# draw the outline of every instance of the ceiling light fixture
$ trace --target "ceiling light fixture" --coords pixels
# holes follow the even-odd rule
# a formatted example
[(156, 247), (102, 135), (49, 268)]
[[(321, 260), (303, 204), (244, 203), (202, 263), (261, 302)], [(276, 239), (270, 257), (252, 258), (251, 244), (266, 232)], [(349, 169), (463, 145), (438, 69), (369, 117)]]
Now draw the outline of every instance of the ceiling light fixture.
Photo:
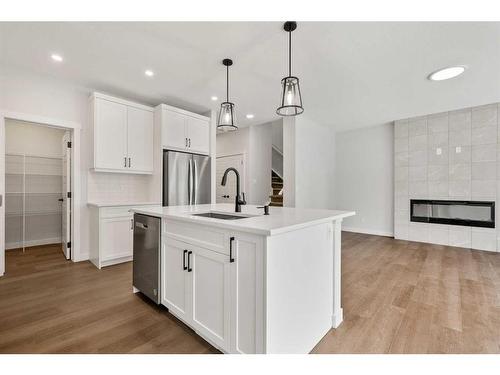
[(456, 77), (460, 75), (465, 72), (466, 66), (461, 65), (463, 66), (456, 66), (448, 67), (441, 69), (438, 70), (432, 73), (428, 76), (428, 79), (434, 81), (440, 81), (450, 79)]
[(213, 101), (217, 101), (218, 99), (218, 97), (216, 96), (212, 96), (211, 99)]
[(254, 117), (254, 115), (252, 114), (247, 114), (246, 117), (248, 119), (253, 119)]
[(284, 77), (281, 81), (282, 88), (280, 105), (276, 111), (277, 114), (281, 116), (295, 116), (301, 114), (304, 110), (303, 108), (299, 83), (299, 79), (291, 74), (291, 34), (297, 27), (297, 23), (293, 21), (286, 21), (283, 27), (285, 31), (289, 33), (289, 47), (288, 76)]
[(232, 59), (226, 58), (222, 62), (225, 67), (226, 65), (226, 101), (221, 103), (221, 106), (219, 114), (217, 129), (225, 132), (237, 130), (238, 128), (235, 124), (234, 103), (229, 102), (229, 68), (233, 63)]
[(52, 60), (56, 61), (57, 62), (61, 62), (63, 61), (63, 57), (60, 55), (56, 54), (52, 54), (51, 56)]
[(144, 73), (145, 75), (149, 77), (153, 77), (154, 76), (154, 72), (151, 70), (146, 70)]

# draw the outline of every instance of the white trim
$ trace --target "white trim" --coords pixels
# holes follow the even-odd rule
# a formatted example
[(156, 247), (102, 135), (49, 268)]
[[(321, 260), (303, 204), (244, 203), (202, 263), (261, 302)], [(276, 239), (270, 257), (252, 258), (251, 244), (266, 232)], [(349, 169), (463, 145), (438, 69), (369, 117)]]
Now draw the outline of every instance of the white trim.
[(156, 108), (160, 107), (161, 110), (166, 110), (174, 112), (188, 116), (202, 120), (209, 122), (210, 122), (211, 118), (212, 117), (209, 117), (192, 112), (165, 104), (161, 104), (156, 107)]
[(272, 145), (272, 149), (273, 149), (279, 153), (279, 154), (283, 156), (283, 150), (282, 152), (279, 148), (274, 145)]
[(151, 112), (154, 112), (154, 107), (134, 102), (124, 99), (105, 94), (98, 92), (94, 92), (90, 95), (90, 99), (94, 99), (98, 98), (103, 100), (110, 101), (115, 103), (122, 104), (127, 106), (136, 108)]
[[(71, 183), (73, 212), (71, 228), (72, 236), (72, 243), (71, 260), (74, 261), (86, 260), (80, 252), (81, 240), (81, 177), (80, 155), (81, 145), (81, 124), (76, 122), (42, 116), (26, 113), (15, 112), (4, 110), (0, 110), (0, 143), (0, 162), (4, 165), (0, 170), (5, 171), (5, 119), (35, 123), (52, 127), (72, 130), (71, 135), (72, 148), (71, 149), (72, 170)], [(0, 275), (4, 275), (5, 269), (5, 205), (0, 206), (0, 215), (3, 219), (0, 226), (0, 239), (1, 243), (0, 248)], [(5, 194), (5, 172), (0, 179), (0, 193)]]
[(360, 233), (365, 234), (383, 236), (390, 237), (394, 237), (394, 233), (392, 232), (376, 230), (362, 228), (352, 227), (348, 227), (344, 226), (343, 225), (342, 230), (347, 232)]
[(10, 251), (16, 249), (22, 248), (24, 243), (25, 248), (33, 247), (37, 246), (53, 244), (54, 245), (59, 244), (63, 241), (61, 237), (55, 237), (53, 238), (49, 238), (45, 239), (28, 241), (22, 242), (16, 242), (6, 243), (5, 245), (5, 249), (6, 251)]

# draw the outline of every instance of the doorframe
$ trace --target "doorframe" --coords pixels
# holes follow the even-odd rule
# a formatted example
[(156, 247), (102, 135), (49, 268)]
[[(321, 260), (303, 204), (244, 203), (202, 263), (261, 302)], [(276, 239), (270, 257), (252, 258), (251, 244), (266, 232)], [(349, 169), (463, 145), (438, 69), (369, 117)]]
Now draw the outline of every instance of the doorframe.
[[(219, 158), (237, 156), (241, 155), (243, 159), (243, 176), (239, 176), (243, 178), (243, 183), (241, 187), (242, 192), (246, 193), (247, 200), (248, 198), (248, 188), (249, 184), (247, 176), (247, 152), (230, 152), (228, 153), (224, 153), (216, 155), (215, 159), (216, 163)], [(217, 168), (217, 163), (215, 166), (214, 176), (216, 176)], [(217, 184), (221, 183), (217, 181), (216, 182), (215, 191), (216, 193)]]
[(72, 241), (71, 261), (76, 262), (82, 260), (81, 255), (81, 233), (80, 229), (81, 213), (81, 168), (80, 164), (81, 136), (81, 125), (76, 122), (25, 113), (15, 112), (0, 110), (0, 166), (4, 173), (0, 173), (0, 191), (3, 195), (3, 201), (0, 210), (0, 276), (4, 276), (5, 270), (5, 120), (10, 120), (27, 122), (44, 125), (71, 131), (71, 143), (72, 141), (71, 153), (72, 171), (71, 169), (72, 215), (71, 230), (72, 234), (71, 243)]

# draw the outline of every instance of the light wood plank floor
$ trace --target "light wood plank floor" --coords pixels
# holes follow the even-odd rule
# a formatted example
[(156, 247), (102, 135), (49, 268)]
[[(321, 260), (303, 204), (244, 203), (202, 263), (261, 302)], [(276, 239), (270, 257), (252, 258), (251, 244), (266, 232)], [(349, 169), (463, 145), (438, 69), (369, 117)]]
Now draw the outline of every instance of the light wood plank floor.
[[(342, 277), (344, 323), (336, 330), (330, 331), (316, 347), (313, 353), (500, 353), (500, 254), (394, 240), (389, 238), (343, 232)], [(54, 245), (29, 249), (25, 254), (17, 250), (6, 252), (6, 276), (0, 279), (0, 353), (217, 353), (217, 351), (161, 307), (156, 306), (140, 296), (131, 293), (131, 262), (98, 270), (90, 262), (71, 263), (64, 259), (59, 247)]]

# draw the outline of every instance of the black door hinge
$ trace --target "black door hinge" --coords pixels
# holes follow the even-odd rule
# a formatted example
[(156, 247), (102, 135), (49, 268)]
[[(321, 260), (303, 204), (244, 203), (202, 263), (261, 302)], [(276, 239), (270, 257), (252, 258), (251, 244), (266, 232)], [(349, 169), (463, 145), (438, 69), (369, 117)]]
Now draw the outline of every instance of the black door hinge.
[(71, 242), (67, 242), (67, 248), (71, 248)]
[(67, 198), (71, 198), (71, 192), (67, 192)]
[(72, 142), (70, 141), (68, 142), (67, 143), (67, 148), (71, 148), (72, 146)]

